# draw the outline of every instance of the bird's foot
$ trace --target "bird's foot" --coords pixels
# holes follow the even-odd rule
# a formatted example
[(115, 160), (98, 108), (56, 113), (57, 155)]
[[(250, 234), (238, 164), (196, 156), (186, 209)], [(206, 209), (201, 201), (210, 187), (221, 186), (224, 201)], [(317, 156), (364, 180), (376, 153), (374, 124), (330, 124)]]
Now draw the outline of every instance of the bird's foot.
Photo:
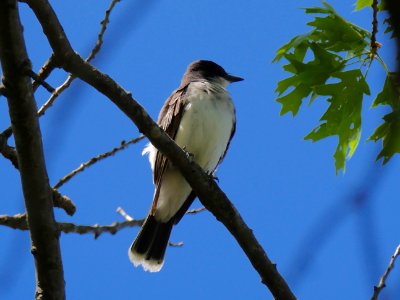
[(210, 179), (214, 180), (219, 183), (219, 178), (216, 176), (215, 175), (212, 171), (212, 173), (208, 173), (207, 171), (207, 175), (211, 178)]
[(187, 157), (190, 162), (194, 161), (194, 154), (188, 151), (187, 150), (185, 145), (183, 148), (182, 148), (185, 153)]

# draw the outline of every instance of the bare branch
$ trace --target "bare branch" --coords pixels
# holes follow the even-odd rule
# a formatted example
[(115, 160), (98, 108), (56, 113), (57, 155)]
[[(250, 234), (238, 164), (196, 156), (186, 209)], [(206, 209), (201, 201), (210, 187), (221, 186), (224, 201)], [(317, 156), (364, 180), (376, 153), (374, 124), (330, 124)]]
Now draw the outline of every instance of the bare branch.
[[(0, 153), (6, 158), (10, 160), (14, 167), (18, 170), (18, 162), (17, 153), (15, 149), (7, 144), (7, 140), (12, 132), (11, 130), (7, 130), (0, 134)], [(60, 208), (64, 209), (67, 214), (71, 216), (76, 212), (76, 208), (72, 201), (66, 196), (61, 195), (56, 189), (53, 189), (53, 205)]]
[(2, 225), (15, 229), (24, 230), (28, 230), (28, 225), (26, 219), (26, 215), (25, 213), (23, 214), (19, 214), (12, 216), (4, 215), (0, 215), (0, 225)]
[[(58, 230), (64, 233), (89, 234), (93, 234), (96, 240), (101, 234), (106, 233), (115, 234), (122, 229), (130, 227), (134, 227), (141, 226), (144, 220), (142, 219), (140, 220), (133, 220), (122, 222), (115, 222), (109, 225), (105, 225), (101, 226), (97, 224), (91, 226), (87, 225), (78, 225), (71, 223), (67, 223), (61, 222), (57, 223)], [(0, 224), (14, 229), (24, 230), (28, 230), (28, 226), (26, 220), (26, 214), (18, 214), (13, 216), (0, 215)]]
[(196, 214), (200, 212), (204, 211), (207, 209), (204, 207), (200, 207), (200, 208), (189, 210), (185, 213), (188, 214)]
[(378, 44), (376, 40), (376, 35), (378, 31), (378, 27), (377, 14), (379, 9), (378, 8), (378, 0), (373, 0), (372, 4), (373, 16), (372, 26), (371, 43), (370, 41), (371, 52), (372, 56), (375, 56), (377, 54)]
[(171, 247), (180, 247), (184, 246), (184, 243), (182, 242), (170, 242), (167, 244)]
[(118, 213), (123, 217), (124, 217), (126, 221), (130, 221), (134, 219), (128, 214), (120, 207), (118, 207), (116, 211)]
[(236, 209), (214, 181), (194, 162), (189, 161), (185, 152), (179, 147), (174, 142), (149, 116), (145, 110), (133, 99), (131, 94), (127, 92), (108, 76), (104, 74), (86, 62), (74, 52), (50, 4), (45, 0), (26, 0), (36, 15), (43, 29), (56, 56), (62, 63), (63, 68), (86, 82), (105, 95), (127, 115), (136, 125), (141, 132), (148, 137), (152, 144), (164, 154), (177, 167), (194, 190), (205, 207), (214, 214), (217, 219), (222, 222), (235, 238), (260, 276), (262, 281), (277, 299), (296, 299), (285, 281), (276, 269), (276, 265), (271, 262), (250, 228), (246, 224)]
[(70, 86), (72, 82), (75, 78), (70, 74), (64, 82), (63, 84), (56, 88), (48, 100), (42, 105), (38, 111), (39, 118), (40, 117), (44, 115), (46, 110), (53, 105), (54, 101), (58, 98), (58, 96)]
[(12, 132), (11, 130), (7, 130), (0, 134), (0, 152), (3, 156), (5, 158), (9, 160), (16, 169), (18, 169), (18, 161), (17, 154), (14, 148), (8, 145), (8, 141), (9, 135), (6, 133)]
[[(46, 79), (57, 66), (54, 55), (51, 55), (49, 58), (41, 68), (38, 73), (37, 75), (42, 81), (46, 80)], [(36, 80), (32, 83), (33, 91), (35, 91), (39, 87), (40, 83), (40, 82)]]
[(64, 209), (64, 210), (68, 215), (72, 216), (76, 212), (76, 208), (74, 204), (69, 197), (60, 194), (57, 190), (53, 188), (53, 205), (56, 207)]
[(57, 225), (54, 218), (52, 193), (49, 183), (44, 159), (41, 135), (37, 114), (37, 110), (30, 78), (26, 73), (31, 67), (24, 40), (19, 15), (17, 0), (2, 0), (0, 4), (0, 57), (3, 74), (3, 82), (6, 92), (12, 128), (14, 134), (18, 160), (18, 165), (20, 173), (31, 240), (31, 251), (34, 257), (36, 270), (36, 299), (65, 299), (64, 279)]
[[(106, 11), (104, 19), (101, 22), (101, 28), (99, 33), (98, 38), (94, 47), (88, 56), (85, 61), (88, 62), (92, 61), (100, 50), (103, 43), (103, 39), (109, 22), (110, 15), (112, 11), (115, 6), (121, 0), (113, 0), (109, 7)], [(67, 78), (62, 85), (56, 88), (56, 89), (47, 101), (41, 107), (38, 112), (39, 116), (44, 115), (46, 110), (53, 105), (54, 101), (58, 98), (61, 93), (67, 89), (76, 78), (73, 74), (69, 74)]]
[(57, 182), (54, 186), (54, 188), (58, 189), (76, 175), (97, 162), (113, 155), (119, 151), (125, 149), (130, 145), (134, 144), (138, 142), (144, 138), (144, 136), (143, 135), (138, 137), (128, 141), (129, 142), (122, 141), (120, 146), (115, 148), (110, 151), (100, 154), (95, 157), (92, 158), (88, 161), (82, 164), (77, 168), (65, 176)]
[(381, 291), (386, 287), (386, 281), (390, 273), (394, 267), (395, 262), (397, 258), (400, 254), (400, 245), (398, 245), (394, 253), (391, 258), (388, 266), (384, 273), (380, 279), (378, 286), (374, 286), (374, 292), (372, 298), (371, 296), (371, 300), (377, 300)]
[(117, 233), (119, 230), (130, 227), (134, 227), (141, 226), (144, 220), (130, 220), (132, 221), (115, 222), (110, 225), (105, 225), (101, 226), (96, 224), (92, 226), (82, 225), (76, 225), (72, 223), (58, 223), (60, 230), (65, 233), (69, 233), (86, 234), (90, 233), (93, 234), (96, 240), (101, 234), (105, 233), (109, 233), (113, 235)]
[(28, 71), (28, 75), (37, 82), (45, 88), (48, 92), (52, 93), (56, 90), (54, 88), (43, 79), (30, 69)]
[(94, 59), (97, 54), (100, 50), (103, 43), (103, 38), (107, 28), (107, 24), (109, 23), (110, 15), (112, 11), (115, 6), (121, 0), (113, 0), (110, 5), (108, 9), (106, 11), (104, 18), (101, 22), (101, 29), (98, 35), (98, 40), (97, 38), (96, 44), (87, 58), (86, 61), (89, 62), (93, 59)]
[[(125, 222), (114, 222), (109, 225), (77, 225), (72, 223), (68, 223), (58, 222), (57, 225), (59, 230), (64, 233), (90, 234), (94, 234), (96, 240), (101, 234), (106, 233), (115, 234), (122, 229), (130, 227), (139, 227), (143, 225), (144, 219), (134, 219), (126, 213), (121, 207), (117, 208), (117, 212), (121, 214), (125, 218)], [(0, 225), (6, 226), (15, 229), (24, 230), (28, 230), (28, 226), (26, 220), (26, 214), (18, 214), (13, 216), (4, 215), (0, 215)], [(169, 245), (173, 247), (179, 247), (183, 246), (183, 242), (176, 242), (178, 243), (169, 242)]]

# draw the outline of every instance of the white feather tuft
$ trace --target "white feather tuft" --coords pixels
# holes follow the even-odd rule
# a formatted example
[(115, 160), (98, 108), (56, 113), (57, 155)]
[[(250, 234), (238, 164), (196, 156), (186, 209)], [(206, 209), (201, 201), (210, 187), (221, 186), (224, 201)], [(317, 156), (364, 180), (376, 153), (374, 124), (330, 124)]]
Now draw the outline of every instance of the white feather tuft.
[(139, 254), (129, 249), (128, 254), (129, 257), (131, 262), (132, 262), (135, 267), (142, 266), (142, 267), (145, 271), (152, 272), (159, 272), (163, 266), (164, 262), (164, 261), (158, 262), (160, 261), (152, 260), (146, 260), (145, 258), (145, 254)]
[(156, 158), (157, 153), (157, 149), (150, 143), (148, 143), (144, 149), (143, 148), (142, 155), (149, 155), (149, 160), (152, 170), (154, 170), (154, 166)]

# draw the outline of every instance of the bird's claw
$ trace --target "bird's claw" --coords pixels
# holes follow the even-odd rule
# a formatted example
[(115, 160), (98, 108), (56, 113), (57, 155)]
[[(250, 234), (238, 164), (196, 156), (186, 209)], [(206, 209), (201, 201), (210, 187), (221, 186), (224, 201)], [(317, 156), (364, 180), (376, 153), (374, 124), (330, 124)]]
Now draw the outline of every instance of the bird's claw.
[(186, 155), (189, 161), (192, 162), (194, 159), (194, 154), (188, 151), (187, 150), (185, 145), (183, 148), (182, 148)]
[(210, 179), (214, 180), (219, 183), (219, 178), (218, 177), (213, 174), (215, 173), (207, 173), (207, 174), (210, 178)]

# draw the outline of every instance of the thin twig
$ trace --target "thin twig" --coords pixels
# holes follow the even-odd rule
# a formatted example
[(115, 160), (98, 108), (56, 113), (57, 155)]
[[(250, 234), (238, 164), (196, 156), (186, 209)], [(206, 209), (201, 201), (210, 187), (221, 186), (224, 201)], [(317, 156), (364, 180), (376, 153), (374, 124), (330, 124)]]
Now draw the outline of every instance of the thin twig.
[(144, 136), (142, 135), (127, 142), (123, 141), (122, 141), (120, 146), (115, 148), (110, 151), (100, 154), (92, 158), (86, 162), (81, 164), (80, 166), (65, 176), (57, 182), (54, 186), (54, 188), (58, 189), (76, 175), (97, 162), (115, 154), (116, 153), (126, 148), (130, 145), (134, 144), (138, 142), (144, 138)]
[(400, 254), (400, 245), (398, 245), (394, 253), (391, 258), (388, 266), (384, 273), (380, 279), (378, 286), (374, 286), (374, 292), (372, 298), (371, 296), (371, 300), (377, 300), (379, 295), (382, 290), (382, 289), (386, 287), (386, 281), (390, 273), (394, 267), (394, 262), (395, 264), (396, 259)]
[(373, 11), (372, 31), (371, 38), (370, 46), (371, 48), (371, 58), (374, 58), (375, 54), (376, 55), (378, 47), (378, 44), (376, 40), (376, 35), (378, 31), (378, 23), (377, 19), (378, 5), (378, 0), (373, 0), (373, 2), (371, 6)]
[(76, 207), (69, 197), (60, 194), (60, 192), (55, 189), (53, 189), (53, 203), (54, 207), (62, 208), (69, 216), (73, 216), (76, 211)]
[(122, 0), (113, 0), (110, 5), (109, 7), (106, 11), (104, 19), (101, 22), (101, 29), (98, 35), (98, 38), (95, 46), (85, 61), (89, 62), (95, 57), (101, 48), (101, 47), (103, 43), (103, 39), (105, 32), (107, 28), (107, 24), (109, 23), (110, 15), (113, 9), (117, 3), (121, 1)]
[(105, 233), (109, 233), (113, 235), (120, 231), (122, 229), (130, 227), (134, 227), (141, 226), (144, 220), (130, 220), (132, 221), (116, 222), (111, 223), (113, 224), (100, 226), (101, 225), (96, 224), (92, 226), (84, 225), (78, 225), (71, 223), (58, 223), (59, 230), (65, 233), (90, 234), (93, 234), (96, 240), (101, 234)]
[(130, 216), (130, 215), (125, 212), (125, 210), (120, 207), (118, 207), (116, 211), (118, 213), (127, 221), (130, 221), (134, 219)]
[(204, 211), (207, 209), (204, 207), (200, 207), (200, 208), (188, 210), (186, 213), (187, 214), (196, 214), (200, 212)]
[(184, 244), (181, 240), (181, 242), (168, 242), (168, 245), (171, 247), (180, 247), (184, 246)]
[[(41, 80), (46, 80), (46, 79), (57, 66), (54, 54), (52, 54), (39, 71), (37, 75), (40, 79)], [(34, 92), (39, 87), (40, 83), (36, 80), (34, 80), (32, 84), (33, 90)]]
[(43, 116), (46, 110), (50, 107), (51, 107), (54, 102), (62, 92), (68, 88), (71, 84), (75, 77), (70, 74), (69, 74), (67, 78), (62, 85), (61, 85), (55, 89), (55, 90), (47, 101), (42, 105), (38, 111), (38, 113), (39, 117)]
[[(101, 28), (95, 45), (88, 56), (85, 61), (88, 62), (92, 61), (100, 50), (103, 43), (103, 39), (107, 28), (107, 24), (109, 23), (110, 15), (112, 11), (115, 6), (121, 0), (113, 0), (109, 7), (106, 11), (104, 19), (100, 22)], [(76, 77), (71, 74), (69, 74), (64, 83), (57, 87), (53, 93), (50, 97), (40, 108), (38, 112), (39, 116), (44, 115), (46, 110), (53, 105), (54, 101), (58, 98), (61, 93), (67, 89), (76, 78)]]
[(28, 69), (28, 75), (37, 82), (45, 88), (48, 92), (52, 93), (56, 90), (54, 88), (38, 75), (30, 69), (29, 71)]
[[(96, 240), (101, 234), (106, 233), (115, 234), (122, 229), (126, 228), (131, 227), (141, 226), (144, 220), (132, 220), (130, 221), (118, 222), (114, 222), (109, 225), (105, 225), (101, 226), (97, 224), (91, 226), (87, 225), (77, 225), (72, 223), (58, 222), (57, 226), (60, 231), (66, 233), (89, 234), (93, 234)], [(4, 215), (0, 215), (0, 224), (14, 229), (24, 230), (28, 230), (28, 226), (26, 220), (26, 214), (19, 214), (12, 216)]]
[(13, 216), (4, 215), (0, 215), (0, 225), (6, 226), (11, 228), (14, 229), (24, 230), (28, 230), (28, 226), (26, 220), (26, 214), (24, 213), (22, 214), (17, 214)]
[(8, 135), (9, 131), (7, 130), (0, 134), (0, 152), (3, 156), (5, 158), (9, 160), (16, 169), (18, 169), (18, 161), (17, 154), (15, 148), (12, 147), (8, 145), (8, 139), (10, 136)]

